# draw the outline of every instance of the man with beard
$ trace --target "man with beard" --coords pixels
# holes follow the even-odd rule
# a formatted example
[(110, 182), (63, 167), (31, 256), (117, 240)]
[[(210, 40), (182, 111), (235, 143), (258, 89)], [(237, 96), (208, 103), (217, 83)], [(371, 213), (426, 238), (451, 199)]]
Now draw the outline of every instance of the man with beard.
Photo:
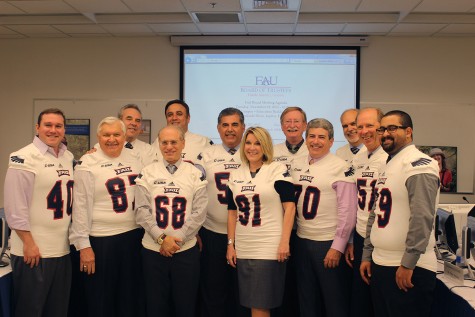
[(436, 280), (437, 261), (434, 251), (435, 242), (433, 228), (436, 207), (438, 203), (439, 189), (438, 167), (436, 162), (418, 150), (413, 143), (413, 126), (411, 117), (403, 111), (395, 110), (388, 113), (381, 119), (381, 126), (376, 130), (382, 137), (381, 141), (384, 151), (389, 155), (386, 166), (381, 168), (375, 189), (377, 195), (376, 206), (369, 216), (360, 271), (363, 280), (371, 286), (375, 316), (398, 316), (405, 317), (430, 315)]
[(363, 145), (361, 140), (358, 134), (356, 126), (356, 118), (358, 114), (358, 109), (348, 109), (343, 112), (340, 118), (341, 123), (343, 130), (344, 135), (348, 142), (348, 144), (346, 144), (337, 149), (335, 154), (349, 163), (351, 163), (355, 155), (362, 149)]

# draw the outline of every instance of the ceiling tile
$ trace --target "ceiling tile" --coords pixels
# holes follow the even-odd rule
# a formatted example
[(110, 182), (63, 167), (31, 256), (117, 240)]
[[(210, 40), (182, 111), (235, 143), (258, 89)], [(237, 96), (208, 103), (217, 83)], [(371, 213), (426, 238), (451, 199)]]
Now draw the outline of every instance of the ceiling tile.
[(148, 34), (146, 33), (154, 34), (154, 33), (151, 28), (147, 27), (149, 26), (145, 24), (103, 24), (102, 27), (109, 32), (113, 34)]
[(59, 34), (62, 33), (58, 30), (49, 25), (10, 25), (7, 27), (19, 33), (26, 34)]
[(1, 1), (0, 4), (0, 14), (21, 14), (25, 13), (25, 12), (14, 6), (4, 1)]
[(442, 0), (425, 0), (415, 8), (412, 12), (468, 12), (471, 10), (475, 9), (475, 0), (448, 0), (450, 1)]
[(446, 27), (439, 32), (441, 34), (453, 33), (466, 34), (475, 34), (475, 24), (451, 24)]
[(351, 23), (346, 25), (343, 31), (343, 33), (356, 33), (360, 34), (369, 33), (386, 33), (390, 31), (392, 27), (393, 28), (395, 24), (385, 23)]
[(13, 24), (17, 25), (28, 24), (32, 25), (39, 24), (88, 24), (93, 22), (84, 16), (80, 14), (74, 15), (38, 15), (32, 16), (28, 15), (8, 16), (0, 16), (0, 24), (5, 25)]
[[(213, 12), (236, 11), (241, 11), (241, 5), (239, 0), (225, 0), (227, 1), (219, 0), (181, 0), (183, 4), (189, 12)], [(215, 3), (214, 8), (212, 3)]]
[(120, 24), (129, 23), (188, 23), (192, 22), (190, 15), (186, 13), (172, 13), (168, 14), (160, 13), (155, 14), (122, 14), (106, 15), (100, 14), (96, 15), (96, 20), (100, 23), (116, 23)]
[(292, 24), (247, 24), (247, 28), (249, 33), (262, 34), (266, 34), (278, 32), (279, 33), (288, 35), (293, 33), (294, 25)]
[(72, 33), (68, 36), (75, 38), (92, 38), (99, 37), (97, 38), (106, 37), (113, 37), (113, 35), (106, 33), (99, 34), (87, 33)]
[(299, 23), (339, 23), (363, 22), (387, 23), (392, 22), (396, 23), (398, 20), (399, 14), (394, 14), (358, 13), (332, 13), (326, 14), (308, 13), (304, 13), (299, 15)]
[(133, 12), (186, 12), (186, 10), (182, 5), (181, 1), (175, 0), (159, 0), (161, 1), (153, 0), (122, 0), (122, 2), (126, 4)]
[(80, 12), (89, 13), (117, 13), (132, 12), (124, 3), (119, 0), (63, 0), (75, 8)]
[(295, 23), (297, 18), (297, 12), (293, 11), (294, 12), (273, 12), (269, 11), (265, 12), (247, 11), (244, 12), (246, 24), (247, 23)]
[(193, 23), (161, 23), (159, 24), (149, 24), (153, 31), (157, 33), (175, 33), (175, 32), (180, 34), (185, 33), (199, 33), (199, 31)]
[(101, 27), (101, 26), (93, 24), (89, 25), (54, 25), (54, 27), (65, 33), (70, 34), (97, 34), (106, 33), (108, 32)]
[(316, 24), (302, 23), (298, 23), (295, 32), (302, 33), (338, 33), (342, 30), (345, 25), (346, 24)]
[(58, 14), (77, 13), (77, 11), (66, 3), (62, 1), (9, 1), (8, 3), (18, 8), (27, 13), (32, 14)]
[(416, 32), (420, 34), (425, 33), (423, 34), (429, 35), (437, 32), (446, 26), (446, 24), (418, 24), (406, 23), (402, 23), (397, 25), (391, 30), (391, 33), (416, 33)]
[(0, 26), (0, 34), (6, 35), (9, 34), (18, 34), (18, 33), (8, 28)]
[(26, 36), (21, 34), (15, 33), (17, 34), (1, 34), (0, 32), (0, 39), (13, 39), (22, 38), (26, 38)]
[(354, 12), (361, 0), (317, 0), (319, 1), (313, 0), (302, 0), (302, 4), (299, 12)]
[(236, 23), (199, 23), (197, 25), (201, 32), (208, 34), (228, 33), (237, 34), (245, 34), (246, 30), (244, 24)]
[[(408, 12), (412, 10), (421, 0), (362, 0), (360, 4), (357, 9), (358, 12)], [(440, 1), (446, 1), (442, 0)]]

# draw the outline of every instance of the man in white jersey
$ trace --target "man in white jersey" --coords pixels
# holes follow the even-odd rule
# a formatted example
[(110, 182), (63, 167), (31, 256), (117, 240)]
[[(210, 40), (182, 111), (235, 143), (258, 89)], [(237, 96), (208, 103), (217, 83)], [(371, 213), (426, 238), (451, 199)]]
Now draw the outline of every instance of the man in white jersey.
[[(167, 121), (167, 125), (179, 126), (185, 134), (185, 147), (182, 152), (181, 157), (184, 161), (188, 161), (194, 163), (196, 163), (198, 155), (207, 147), (214, 143), (208, 138), (204, 136), (190, 132), (188, 128), (190, 120), (190, 112), (188, 104), (182, 100), (176, 99), (168, 102), (165, 107), (165, 116)], [(159, 139), (157, 138), (152, 145), (154, 154), (159, 161), (162, 157), (159, 145)]]
[(61, 142), (65, 134), (65, 116), (60, 109), (51, 108), (40, 112), (36, 126), (37, 135), (32, 143), (10, 155), (9, 164), (5, 180), (4, 194), (5, 212), (8, 224), (12, 230), (11, 237), (11, 257), (13, 288), (13, 316), (67, 316), (71, 279), (71, 265), (69, 254), (68, 228), (71, 221), (73, 180), (73, 156)]
[(358, 109), (346, 109), (340, 117), (340, 121), (343, 129), (343, 133), (348, 143), (340, 147), (336, 151), (336, 155), (341, 158), (350, 163), (353, 159), (356, 154), (360, 151), (363, 146), (362, 141), (359, 137), (356, 126), (356, 118), (358, 114)]
[(141, 290), (140, 257), (140, 240), (144, 231), (135, 223), (134, 203), (135, 179), (142, 168), (142, 163), (137, 154), (124, 148), (126, 128), (124, 122), (115, 117), (107, 117), (100, 122), (97, 129), (97, 135), (100, 147), (96, 152), (84, 155), (75, 167), (76, 185), (74, 191), (74, 208), (70, 237), (70, 241), (80, 252), (80, 270), (85, 273), (84, 282), (88, 312), (88, 316), (131, 316), (139, 314), (141, 308), (139, 304), (141, 299), (139, 294)]
[(131, 149), (135, 152), (138, 152), (142, 158), (146, 158), (147, 156), (151, 155), (152, 148), (150, 144), (144, 142), (138, 139), (138, 137), (142, 132), (142, 114), (140, 108), (135, 104), (127, 104), (120, 109), (118, 114), (118, 118), (122, 120), (126, 127), (126, 141), (124, 147)]
[(432, 300), (436, 281), (437, 262), (434, 247), (435, 241), (433, 227), (439, 191), (438, 163), (418, 150), (413, 143), (413, 126), (411, 118), (406, 112), (396, 110), (388, 112), (382, 119), (380, 128), (376, 130), (382, 136), (381, 141), (382, 147), (389, 156), (386, 165), (380, 170), (375, 189), (377, 197), (374, 210), (369, 215), (360, 272), (362, 277), (371, 287), (375, 316), (430, 316)]
[(247, 311), (239, 305), (237, 290), (237, 282), (236, 270), (226, 264), (227, 238), (227, 221), (228, 217), (226, 187), (231, 172), (241, 166), (241, 159), (239, 151), (240, 144), (245, 128), (243, 112), (235, 108), (226, 108), (219, 113), (217, 129), (223, 144), (215, 144), (205, 149), (201, 154), (198, 162), (205, 170), (208, 183), (207, 188), (208, 195), (207, 216), (199, 234), (203, 244), (201, 259), (200, 291), (201, 297), (201, 317), (228, 316), (245, 316)]
[(180, 127), (168, 126), (159, 131), (159, 144), (163, 159), (154, 162), (145, 167), (137, 179), (136, 207), (136, 221), (144, 228), (146, 232), (142, 240), (142, 253), (147, 309), (147, 316), (180, 317), (194, 316), (196, 300), (198, 292), (200, 268), (200, 254), (197, 244), (196, 235), (206, 217), (206, 207), (208, 200), (206, 190), (207, 181), (202, 173), (194, 165), (182, 160), (180, 156), (185, 145), (185, 138), (184, 133)]
[(301, 160), (297, 160), (293, 162), (291, 171), (294, 183), (298, 214), (297, 221), (297, 247), (295, 252), (297, 271), (297, 282), (301, 317), (317, 316), (324, 306), (327, 316), (348, 316), (349, 312), (350, 294), (347, 281), (347, 268), (344, 264), (344, 252), (356, 219), (356, 188), (353, 176), (355, 171), (345, 161), (330, 153), (330, 149), (333, 144), (333, 126), (327, 119), (312, 119), (307, 125), (306, 140), (309, 156)]
[[(307, 119), (305, 111), (299, 107), (287, 107), (282, 113), (280, 117), (281, 128), (286, 138), (285, 142), (278, 144), (274, 146), (274, 160), (286, 164), (290, 172), (292, 166), (292, 162), (301, 158), (306, 158), (308, 155), (308, 150), (304, 142), (303, 134), (307, 127)], [(282, 316), (299, 315), (298, 296), (296, 282), (296, 270), (294, 257), (289, 257), (286, 269), (286, 279), (283, 303), (281, 307), (273, 312), (273, 317)], [(296, 232), (297, 222), (295, 221), (290, 240), (291, 253), (295, 250), (296, 236)]]
[(374, 204), (374, 190), (379, 173), (379, 169), (386, 164), (387, 154), (381, 146), (380, 136), (376, 131), (380, 126), (380, 122), (383, 115), (382, 111), (377, 108), (366, 108), (360, 110), (357, 117), (357, 128), (360, 138), (365, 146), (363, 149), (356, 154), (352, 164), (355, 171), (354, 177), (356, 182), (357, 187), (358, 207), (357, 211), (356, 230), (353, 235), (353, 240), (349, 243), (345, 254), (348, 265), (353, 268), (353, 275), (350, 314), (353, 316), (369, 317), (374, 316), (371, 297), (370, 288), (361, 278), (359, 270), (363, 248), (363, 244), (366, 233), (366, 229), (369, 213)]

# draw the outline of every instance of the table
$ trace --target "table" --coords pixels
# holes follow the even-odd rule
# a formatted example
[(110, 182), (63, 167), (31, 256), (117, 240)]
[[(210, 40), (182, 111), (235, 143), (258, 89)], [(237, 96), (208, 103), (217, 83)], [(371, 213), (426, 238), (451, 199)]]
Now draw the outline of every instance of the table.
[(11, 317), (11, 290), (12, 280), (11, 267), (10, 265), (0, 268), (0, 317)]
[[(432, 309), (432, 317), (452, 316), (475, 317), (475, 281), (464, 280), (464, 285), (469, 287), (457, 287), (452, 281), (442, 274), (438, 274), (435, 291), (434, 301)], [(443, 263), (438, 262), (438, 270), (443, 272)]]

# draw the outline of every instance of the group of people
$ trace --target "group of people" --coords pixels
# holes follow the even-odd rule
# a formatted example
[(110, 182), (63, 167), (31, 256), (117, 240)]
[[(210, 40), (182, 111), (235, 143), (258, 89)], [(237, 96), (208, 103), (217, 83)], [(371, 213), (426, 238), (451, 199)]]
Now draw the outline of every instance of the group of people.
[[(440, 184), (437, 162), (416, 149), (412, 141), (413, 125), (409, 114), (396, 110), (384, 114), (378, 108), (350, 109), (341, 115), (341, 124), (348, 144), (331, 154), (335, 132), (332, 123), (322, 117), (307, 121), (304, 109), (289, 106), (279, 117), (286, 142), (274, 145), (266, 128), (246, 127), (243, 113), (237, 108), (223, 108), (218, 117), (217, 127), (222, 143), (214, 145), (208, 138), (189, 132), (190, 108), (183, 100), (172, 100), (164, 106), (167, 123), (151, 146), (138, 139), (142, 117), (139, 107), (132, 104), (121, 107), (118, 117), (105, 117), (97, 127), (98, 146), (73, 164), (73, 157), (62, 142), (65, 132), (65, 116), (60, 109), (45, 109), (38, 117), (34, 142), (11, 154), (5, 182), (5, 212), (12, 231), (11, 248), (13, 279), (13, 309), (15, 316), (68, 316), (68, 306), (83, 307), (88, 316), (370, 316), (429, 316), (434, 291), (436, 264), (433, 227)], [(80, 287), (82, 296), (69, 296)], [(80, 260), (70, 262), (75, 251)]]

